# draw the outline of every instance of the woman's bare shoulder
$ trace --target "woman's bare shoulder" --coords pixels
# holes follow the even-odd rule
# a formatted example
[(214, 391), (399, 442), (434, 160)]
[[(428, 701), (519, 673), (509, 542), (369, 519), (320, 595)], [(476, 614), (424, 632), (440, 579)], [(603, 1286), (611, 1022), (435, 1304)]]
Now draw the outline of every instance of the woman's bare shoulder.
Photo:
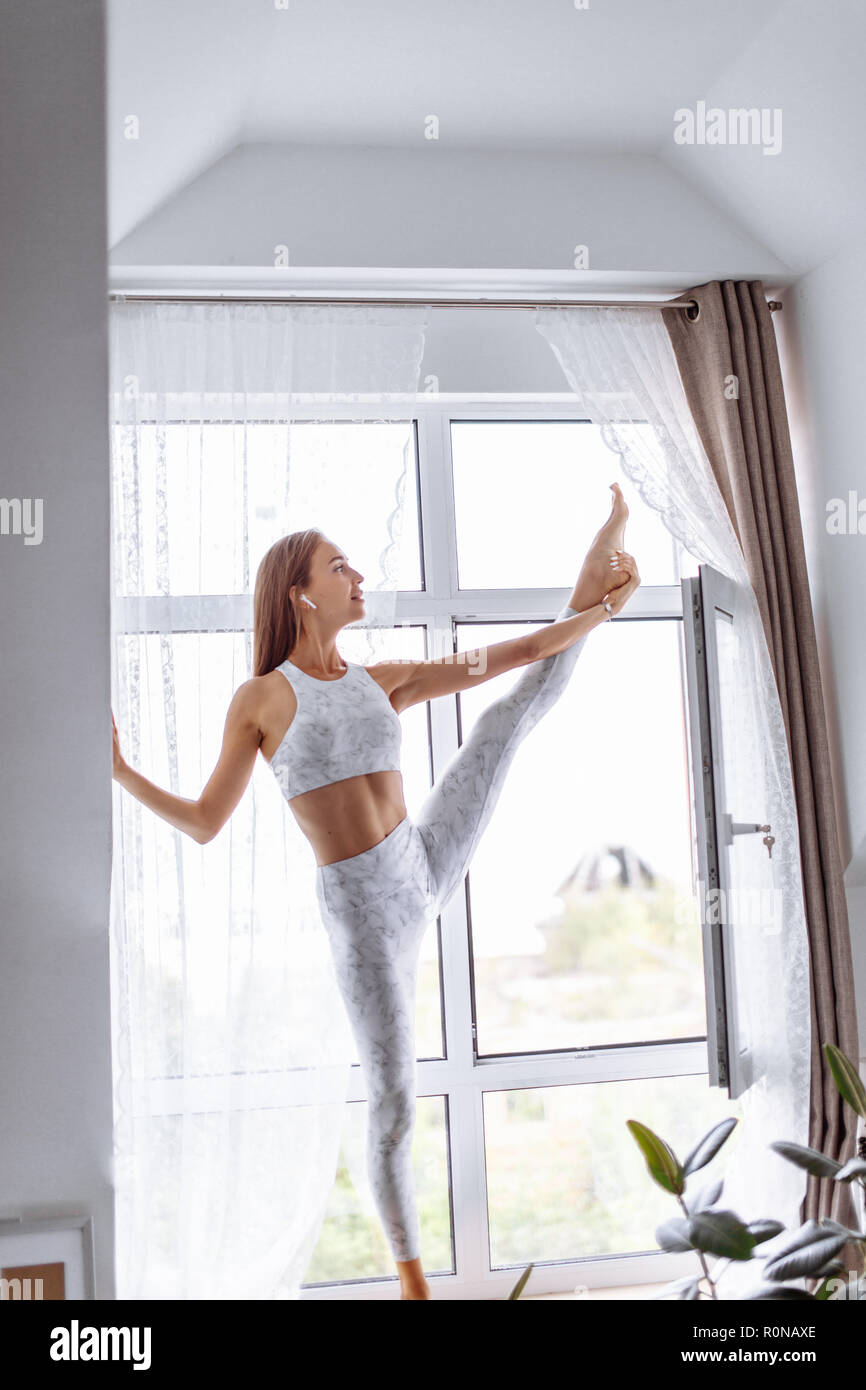
[(297, 710), (297, 699), (291, 684), (277, 668), (266, 674), (251, 678), (238, 687), (236, 698), (242, 690), (246, 691), (244, 698), (251, 716), (255, 721), (261, 735), (261, 750), (264, 757), (268, 760), (287, 732)]

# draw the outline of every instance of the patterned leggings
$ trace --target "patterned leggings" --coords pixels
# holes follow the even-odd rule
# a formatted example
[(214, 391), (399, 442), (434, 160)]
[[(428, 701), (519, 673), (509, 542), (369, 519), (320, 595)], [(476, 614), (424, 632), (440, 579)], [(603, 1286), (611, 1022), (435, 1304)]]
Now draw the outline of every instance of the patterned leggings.
[[(323, 922), (328, 935), (338, 981), (364, 1074), (368, 1098), (366, 1160), (371, 1189), (394, 1259), (401, 1262), (419, 1257), (419, 1233), (411, 1155), (416, 1099), (415, 1005), (417, 964), (422, 936), (462, 882), (475, 849), (491, 815), (517, 746), (564, 691), (586, 639), (586, 634), (564, 651), (525, 666), (512, 689), (488, 706), (429, 793), (415, 821), (408, 816), (381, 841), (362, 853), (316, 868), (316, 891)], [(573, 617), (575, 610), (565, 605), (556, 620)]]

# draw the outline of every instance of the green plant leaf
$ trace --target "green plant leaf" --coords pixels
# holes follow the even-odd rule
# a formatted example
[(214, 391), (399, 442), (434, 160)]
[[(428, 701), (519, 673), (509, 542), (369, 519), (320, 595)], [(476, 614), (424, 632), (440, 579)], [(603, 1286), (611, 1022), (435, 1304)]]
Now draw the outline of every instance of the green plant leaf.
[(685, 1218), (676, 1217), (669, 1220), (658, 1227), (654, 1233), (659, 1246), (666, 1251), (678, 1251), (693, 1250), (694, 1248), (689, 1236), (689, 1221)]
[(836, 1086), (843, 1098), (861, 1118), (866, 1118), (866, 1088), (860, 1076), (858, 1067), (840, 1048), (830, 1043), (824, 1043), (824, 1052)]
[(650, 1174), (660, 1187), (675, 1195), (682, 1195), (685, 1185), (685, 1178), (682, 1167), (673, 1150), (649, 1128), (636, 1120), (627, 1120), (626, 1124), (638, 1144), (645, 1159)]
[(790, 1271), (783, 1262), (802, 1257), (807, 1263), (807, 1267), (798, 1269), (795, 1278), (817, 1270), (844, 1247), (851, 1235), (846, 1228), (834, 1221), (820, 1221), (810, 1218), (795, 1231), (790, 1234), (788, 1240), (769, 1257), (764, 1272), (772, 1279), (789, 1277)]
[(730, 1133), (738, 1122), (737, 1117), (728, 1117), (713, 1128), (702, 1138), (685, 1159), (683, 1165), (683, 1170), (686, 1176), (706, 1165), (716, 1154), (726, 1141)]
[(519, 1298), (522, 1292), (525, 1287), (531, 1272), (534, 1266), (534, 1262), (531, 1262), (523, 1272), (511, 1291), (506, 1301)]
[(832, 1233), (810, 1242), (797, 1249), (775, 1255), (767, 1261), (764, 1267), (764, 1277), (773, 1280), (817, 1275), (824, 1265), (843, 1248), (847, 1241), (843, 1235)]
[(693, 1247), (705, 1253), (709, 1253), (726, 1258), (740, 1260), (750, 1260), (756, 1239), (733, 1211), (718, 1211), (706, 1211), (693, 1215), (688, 1222), (689, 1234)]
[(785, 1228), (783, 1223), (770, 1219), (760, 1219), (747, 1224), (747, 1228), (755, 1238), (755, 1243), (759, 1244), (780, 1234)]
[(824, 1238), (828, 1235), (843, 1235), (843, 1228), (836, 1223), (825, 1223), (810, 1217), (794, 1231), (790, 1233), (788, 1240), (774, 1253), (773, 1258), (795, 1251)]
[(845, 1234), (849, 1239), (857, 1241), (862, 1240), (866, 1240), (866, 1231), (854, 1230), (841, 1224), (830, 1218), (822, 1218), (820, 1228), (825, 1232), (836, 1232), (840, 1234)]
[(773, 1150), (794, 1164), (819, 1177), (833, 1177), (843, 1165), (813, 1149), (787, 1141), (775, 1141), (770, 1143), (769, 1148)]

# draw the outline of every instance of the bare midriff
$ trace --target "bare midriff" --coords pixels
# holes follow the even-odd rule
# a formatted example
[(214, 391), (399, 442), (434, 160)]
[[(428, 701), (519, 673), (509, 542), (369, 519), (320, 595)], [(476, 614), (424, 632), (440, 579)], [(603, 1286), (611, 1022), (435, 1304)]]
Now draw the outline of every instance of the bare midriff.
[[(317, 863), (321, 866), (362, 853), (384, 839), (407, 815), (403, 794), (402, 772), (394, 770), (383, 770), (349, 777), (299, 794), (288, 802), (299, 826), (313, 847)], [(286, 731), (285, 722), (287, 704), (291, 722), (297, 706), (293, 691), (287, 687), (281, 675), (272, 680), (265, 722)], [(261, 754), (269, 764), (280, 744), (276, 733), (265, 732), (260, 745)], [(381, 683), (378, 673), (369, 672)]]
[(288, 803), (302, 831), (311, 843), (320, 866), (359, 854), (382, 841), (407, 815), (403, 794), (402, 774), (392, 769), (350, 777), (300, 794)]

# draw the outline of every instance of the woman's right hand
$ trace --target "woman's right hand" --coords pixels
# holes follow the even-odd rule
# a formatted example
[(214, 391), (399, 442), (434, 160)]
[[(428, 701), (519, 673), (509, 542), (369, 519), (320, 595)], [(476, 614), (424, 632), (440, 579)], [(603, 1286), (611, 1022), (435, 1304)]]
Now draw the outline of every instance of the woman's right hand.
[(609, 603), (613, 611), (614, 616), (619, 614), (639, 586), (641, 581), (636, 562), (633, 556), (626, 552), (618, 552), (621, 569), (627, 576), (626, 580), (604, 596), (604, 601)]
[(121, 753), (119, 744), (118, 733), (112, 710), (111, 716), (112, 720), (113, 742), (113, 772), (112, 777), (116, 780), (121, 772), (126, 769), (127, 765)]

